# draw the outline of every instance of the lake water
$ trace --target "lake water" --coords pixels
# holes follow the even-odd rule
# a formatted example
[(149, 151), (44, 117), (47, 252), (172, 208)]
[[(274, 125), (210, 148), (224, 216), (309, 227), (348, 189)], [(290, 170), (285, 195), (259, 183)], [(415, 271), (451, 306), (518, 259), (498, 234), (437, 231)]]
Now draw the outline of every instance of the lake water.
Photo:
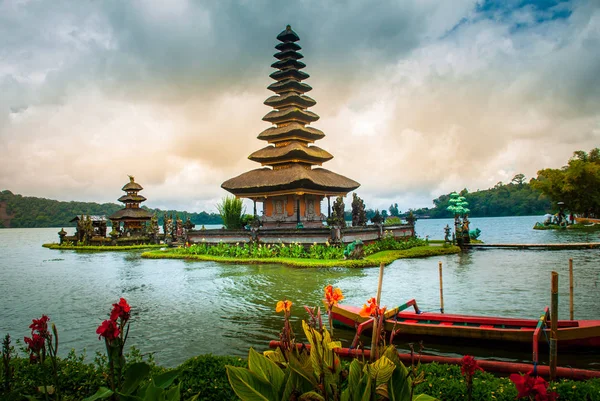
[[(193, 356), (204, 353), (245, 356), (250, 345), (264, 351), (269, 340), (277, 339), (282, 325), (282, 316), (275, 313), (276, 301), (286, 298), (292, 300), (295, 329), (299, 339), (303, 339), (299, 323), (306, 315), (301, 305), (321, 305), (324, 287), (329, 283), (342, 289), (347, 304), (361, 304), (376, 293), (378, 269), (299, 269), (276, 265), (240, 265), (174, 260), (142, 260), (139, 252), (90, 252), (49, 250), (41, 247), (42, 243), (57, 241), (59, 228), (45, 229), (0, 229), (0, 334), (10, 333), (14, 339), (29, 335), (28, 325), (42, 314), (48, 314), (59, 329), (62, 356), (72, 347), (79, 351), (87, 349), (88, 356), (104, 348), (94, 331), (120, 297), (125, 297), (132, 306), (133, 316), (128, 344), (153, 353), (160, 364), (174, 366)], [(550, 300), (550, 273), (554, 270), (560, 273), (560, 318), (568, 318), (568, 259), (573, 257), (575, 270), (575, 318), (600, 320), (600, 250), (531, 251), (488, 249), (441, 257), (395, 261), (385, 269), (382, 304), (391, 307), (415, 297), (423, 311), (439, 310), (438, 260), (444, 265), (444, 299), (446, 312), (519, 317), (538, 318)], [(508, 242), (525, 243), (600, 241), (600, 233), (536, 231), (531, 228), (541, 217), (472, 218), (471, 228), (482, 229), (481, 239), (488, 243)], [(425, 343), (427, 353), (453, 355), (466, 352), (479, 356), (528, 361), (531, 352), (487, 349), (474, 344), (456, 346)], [(444, 225), (452, 224), (452, 220), (419, 220), (415, 229), (420, 237), (442, 238)], [(559, 357), (559, 364), (600, 369), (598, 354), (579, 354)], [(353, 336), (353, 332), (336, 330), (335, 334), (347, 345)], [(399, 347), (406, 350), (407, 345), (400, 342)]]

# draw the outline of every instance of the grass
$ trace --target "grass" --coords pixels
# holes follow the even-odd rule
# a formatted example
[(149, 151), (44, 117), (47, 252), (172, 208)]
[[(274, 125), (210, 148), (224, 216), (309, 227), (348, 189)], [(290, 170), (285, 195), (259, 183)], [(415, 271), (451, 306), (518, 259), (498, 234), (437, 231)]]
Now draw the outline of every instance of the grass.
[(62, 245), (55, 243), (50, 243), (41, 245), (46, 248), (57, 250), (71, 250), (94, 251), (119, 251), (134, 250), (154, 248), (161, 248), (166, 245), (147, 244), (137, 245), (107, 246), (104, 245), (100, 246), (95, 246)]
[(148, 259), (179, 259), (205, 261), (213, 261), (225, 263), (246, 264), (282, 264), (294, 267), (349, 267), (353, 268), (370, 267), (379, 266), (382, 262), (386, 265), (391, 263), (397, 259), (426, 257), (459, 253), (461, 248), (454, 246), (442, 247), (436, 246), (419, 246), (404, 250), (394, 250), (382, 251), (366, 257), (360, 260), (330, 260), (298, 258), (237, 258), (207, 255), (199, 255), (179, 254), (169, 250), (163, 251), (154, 251), (144, 252), (141, 256)]

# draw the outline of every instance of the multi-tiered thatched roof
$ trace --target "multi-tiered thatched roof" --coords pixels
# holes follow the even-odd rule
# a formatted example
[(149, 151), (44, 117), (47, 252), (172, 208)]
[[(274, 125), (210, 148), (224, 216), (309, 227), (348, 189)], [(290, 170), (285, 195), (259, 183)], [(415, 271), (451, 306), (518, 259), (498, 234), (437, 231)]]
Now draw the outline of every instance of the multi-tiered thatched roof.
[(264, 121), (275, 124), (258, 135), (258, 139), (266, 141), (269, 145), (251, 154), (248, 158), (266, 167), (249, 171), (224, 182), (221, 187), (240, 197), (256, 198), (277, 195), (296, 195), (311, 194), (327, 196), (344, 195), (357, 188), (360, 184), (346, 177), (316, 166), (320, 166), (334, 157), (330, 153), (312, 144), (325, 136), (323, 132), (307, 125), (318, 120), (319, 116), (306, 109), (315, 105), (316, 101), (304, 94), (313, 88), (302, 82), (310, 76), (301, 70), (306, 66), (300, 61), (304, 56), (297, 51), (302, 48), (296, 43), (300, 39), (289, 25), (276, 37), (281, 43), (275, 47), (280, 51), (273, 56), (279, 60), (271, 65), (278, 70), (269, 76), (277, 81), (267, 88), (276, 93), (263, 103), (275, 109), (263, 117)]

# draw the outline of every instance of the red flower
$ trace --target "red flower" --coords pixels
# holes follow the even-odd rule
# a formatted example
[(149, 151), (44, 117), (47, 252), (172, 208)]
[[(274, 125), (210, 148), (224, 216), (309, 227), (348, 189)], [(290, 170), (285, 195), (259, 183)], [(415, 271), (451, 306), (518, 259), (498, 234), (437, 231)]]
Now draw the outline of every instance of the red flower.
[(511, 374), (510, 379), (515, 385), (518, 392), (517, 398), (528, 397), (535, 397), (535, 401), (555, 401), (558, 397), (557, 393), (553, 392), (547, 392), (548, 384), (542, 377), (535, 377), (530, 375), (531, 371), (524, 375), (516, 374)]
[(462, 375), (466, 377), (473, 377), (474, 373), (478, 370), (483, 371), (483, 369), (479, 366), (477, 362), (472, 356), (466, 355), (462, 358), (461, 363), (462, 361), (461, 371)]
[(29, 327), (32, 331), (32, 335), (36, 330), (42, 337), (46, 337), (49, 335), (47, 322), (49, 321), (49, 317), (46, 315), (41, 315), (43, 316), (39, 319), (32, 319), (32, 323)]
[(101, 325), (97, 328), (96, 333), (99, 334), (99, 338), (104, 337), (110, 341), (114, 339), (118, 338), (119, 334), (120, 334), (118, 326), (114, 320), (104, 320)]
[(124, 298), (120, 298), (118, 305), (117, 303), (113, 304), (113, 309), (110, 315), (110, 319), (116, 321), (119, 317), (123, 321), (127, 321), (130, 316), (130, 306)]
[(39, 353), (42, 349), (44, 347), (45, 341), (44, 337), (38, 334), (32, 334), (32, 338), (26, 337), (24, 337), (24, 341), (28, 346), (29, 351), (33, 353)]
[(368, 300), (367, 304), (364, 304), (363, 307), (359, 313), (360, 317), (378, 316), (383, 311), (378, 306), (375, 298), (373, 296), (372, 298)]

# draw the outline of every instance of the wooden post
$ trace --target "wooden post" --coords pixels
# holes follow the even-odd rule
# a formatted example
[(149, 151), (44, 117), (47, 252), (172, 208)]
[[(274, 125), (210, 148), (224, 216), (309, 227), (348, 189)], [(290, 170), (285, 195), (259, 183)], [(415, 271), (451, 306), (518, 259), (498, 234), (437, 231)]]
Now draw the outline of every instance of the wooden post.
[[(374, 322), (373, 322), (371, 350), (370, 360), (373, 361), (376, 359), (377, 355), (378, 329), (378, 323), (377, 318), (373, 318)], [(377, 306), (379, 309), (382, 288), (382, 284), (384, 269), (384, 263), (380, 264), (377, 292), (376, 298)]]
[(571, 257), (569, 260), (569, 276), (570, 298), (570, 320), (574, 320), (574, 290), (573, 269), (573, 260)]
[(442, 263), (440, 260), (439, 265), (439, 272), (440, 292), (440, 306), (441, 304), (440, 311), (442, 313), (444, 313), (444, 307), (443, 288), (443, 284), (442, 267)]
[(550, 381), (554, 381), (556, 378), (557, 356), (557, 333), (558, 311), (558, 273), (553, 271), (552, 273), (551, 286), (551, 327), (550, 350)]

